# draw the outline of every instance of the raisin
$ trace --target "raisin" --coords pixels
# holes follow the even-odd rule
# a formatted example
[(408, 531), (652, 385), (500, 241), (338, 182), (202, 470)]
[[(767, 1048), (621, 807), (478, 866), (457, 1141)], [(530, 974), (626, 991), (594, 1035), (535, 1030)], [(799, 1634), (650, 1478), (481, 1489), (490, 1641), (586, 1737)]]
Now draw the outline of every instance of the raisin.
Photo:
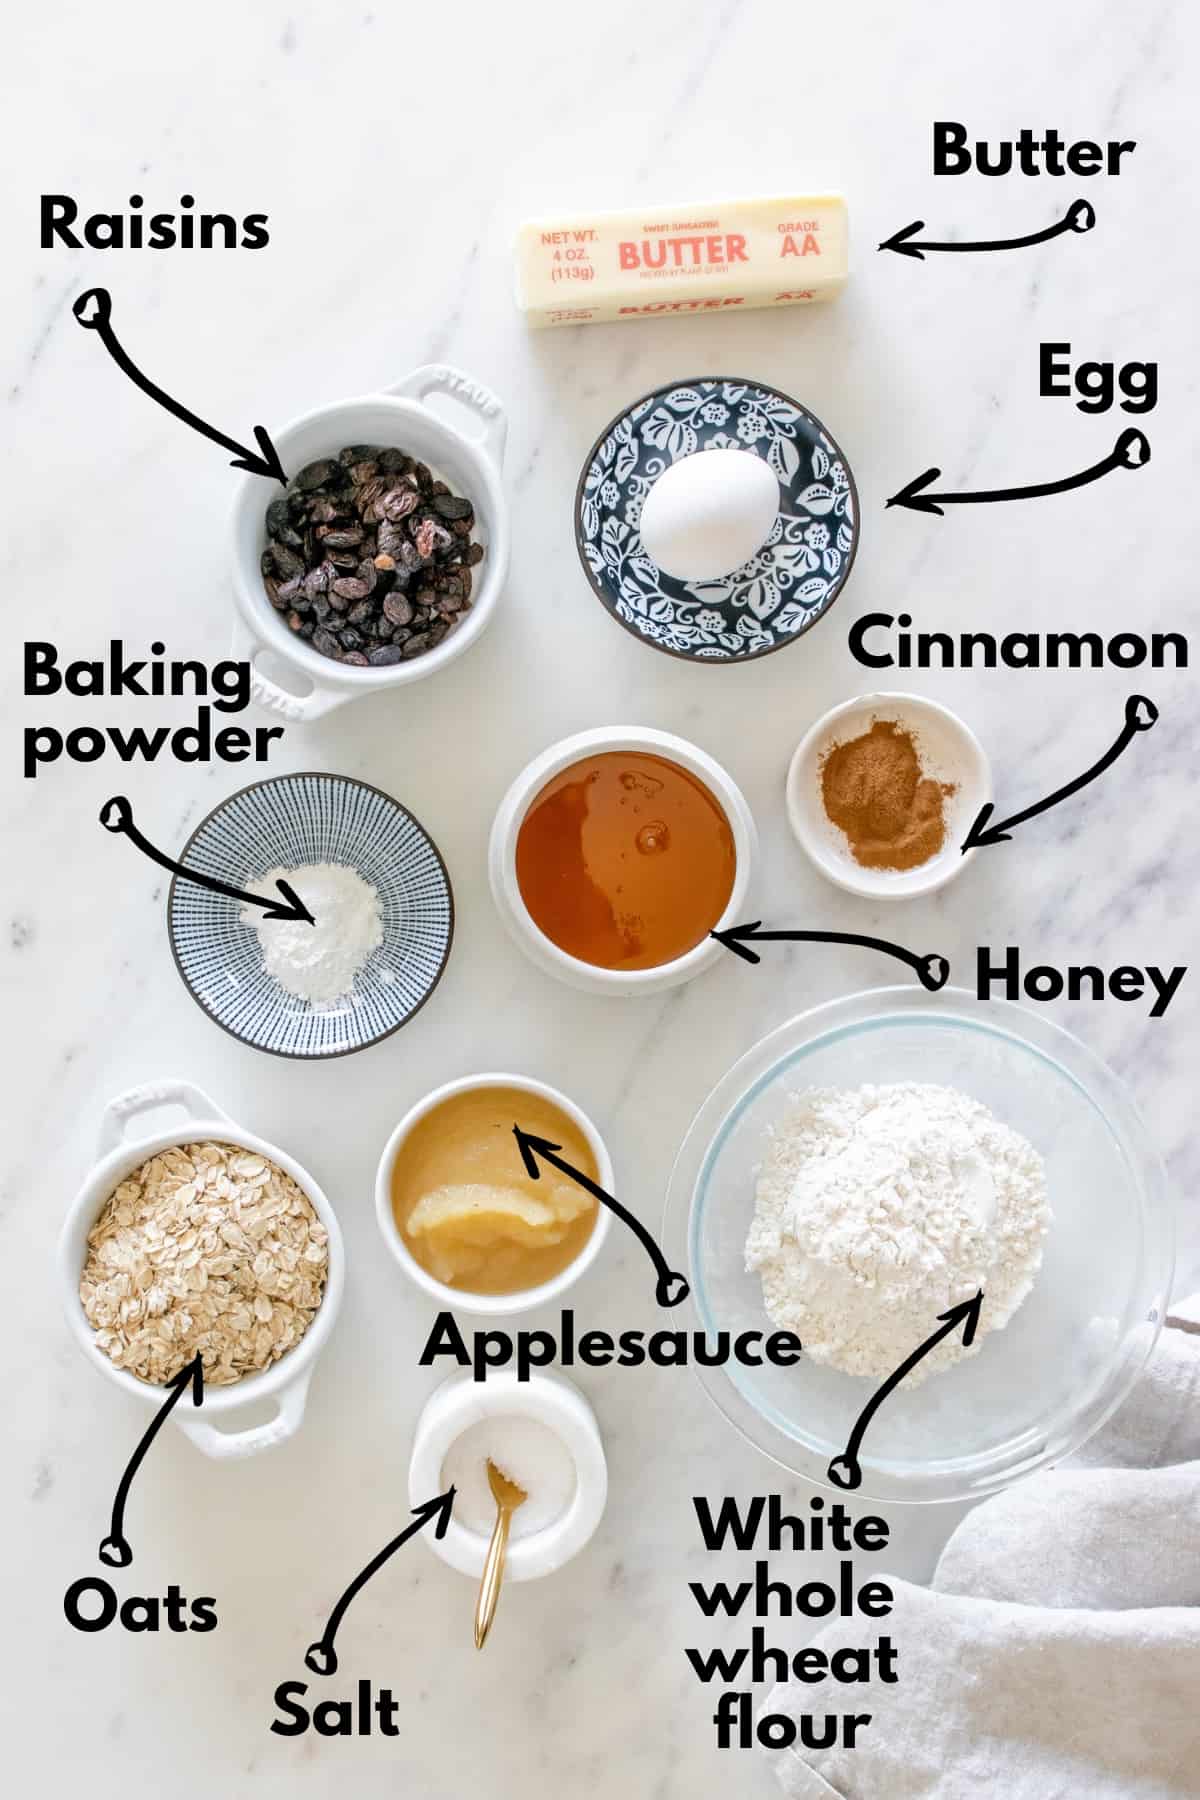
[(302, 492), (308, 492), (323, 486), (335, 476), (338, 465), (329, 459), (321, 459), (305, 465), (294, 478), (293, 485)]
[(417, 551), (423, 560), (431, 560), (437, 552), (449, 548), (451, 541), (451, 534), (433, 518), (427, 515), (410, 528)]
[(289, 547), (276, 541), (271, 544), (270, 549), (273, 565), (279, 576), (286, 581), (298, 575), (302, 576), (306, 571), (302, 559)]
[(361, 667), (373, 656), (381, 668), (417, 657), (442, 640), (469, 606), (472, 587), (470, 569), (484, 554), (471, 537), (475, 514), (471, 502), (398, 447), (358, 444), (304, 466), (283, 495), (274, 495), (265, 508), (268, 541), (260, 559), (267, 601), (285, 616), (289, 627), (326, 656)]
[(418, 495), (412, 487), (403, 485), (390, 488), (382, 494), (376, 504), (381, 519), (393, 524), (398, 524), (416, 510), (418, 503)]

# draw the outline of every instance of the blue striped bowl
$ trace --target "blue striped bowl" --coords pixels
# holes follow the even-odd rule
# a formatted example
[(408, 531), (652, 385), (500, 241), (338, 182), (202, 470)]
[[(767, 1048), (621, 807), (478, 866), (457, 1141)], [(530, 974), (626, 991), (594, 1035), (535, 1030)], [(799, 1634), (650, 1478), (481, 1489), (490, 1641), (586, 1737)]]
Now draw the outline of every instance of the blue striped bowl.
[(384, 939), (357, 978), (352, 999), (333, 1007), (317, 1008), (283, 991), (264, 969), (256, 931), (240, 922), (241, 903), (179, 877), (173, 878), (168, 899), (168, 930), (177, 968), (190, 993), (209, 1016), (240, 1041), (273, 1054), (308, 1059), (345, 1055), (373, 1044), (400, 1028), (418, 1011), (438, 983), (449, 955), (454, 927), (453, 898), (447, 871), (435, 845), (412, 815), (388, 795), (356, 779), (321, 773), (301, 773), (256, 782), (229, 797), (205, 818), (186, 845), (180, 862), (242, 888), (274, 868), (324, 862), (349, 864), (379, 890)]

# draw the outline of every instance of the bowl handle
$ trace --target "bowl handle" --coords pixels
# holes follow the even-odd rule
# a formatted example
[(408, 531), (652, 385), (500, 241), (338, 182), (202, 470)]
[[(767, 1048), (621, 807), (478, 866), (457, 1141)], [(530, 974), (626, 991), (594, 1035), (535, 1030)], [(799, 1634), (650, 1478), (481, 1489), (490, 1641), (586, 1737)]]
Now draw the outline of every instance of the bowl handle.
[(189, 1118), (196, 1121), (228, 1120), (229, 1115), (195, 1084), (178, 1078), (169, 1078), (162, 1081), (142, 1085), (128, 1090), (109, 1101), (103, 1111), (99, 1136), (99, 1153), (106, 1156), (128, 1140), (127, 1123), (143, 1112), (166, 1105), (177, 1105), (183, 1108)]
[(176, 1407), (171, 1416), (187, 1436), (205, 1455), (218, 1460), (231, 1460), (249, 1457), (285, 1441), (297, 1431), (304, 1417), (312, 1369), (306, 1367), (278, 1397), (278, 1411), (273, 1419), (240, 1432), (219, 1430), (189, 1408)]
[(257, 667), (256, 658), (261, 651), (268, 648), (249, 629), (240, 616), (235, 616), (232, 652), (237, 661), (249, 661), (251, 697), (257, 704), (292, 723), (303, 724), (311, 722), (344, 703), (350, 696), (345, 693), (322, 687), (313, 682), (310, 692), (303, 696), (292, 694), (272, 681)]
[(446, 393), (479, 421), (483, 429), (471, 441), (479, 446), (498, 469), (502, 464), (507, 431), (507, 419), (500, 401), (490, 389), (466, 373), (446, 364), (428, 364), (415, 369), (386, 392), (423, 403), (430, 393), (437, 391)]

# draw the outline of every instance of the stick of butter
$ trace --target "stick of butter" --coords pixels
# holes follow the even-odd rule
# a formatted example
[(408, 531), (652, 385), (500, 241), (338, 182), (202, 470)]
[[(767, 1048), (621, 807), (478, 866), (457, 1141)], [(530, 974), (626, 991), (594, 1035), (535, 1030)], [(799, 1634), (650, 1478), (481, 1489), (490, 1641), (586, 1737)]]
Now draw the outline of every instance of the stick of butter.
[(536, 220), (521, 225), (516, 244), (518, 303), (531, 325), (540, 327), (795, 304), (831, 298), (842, 288), (849, 270), (846, 201), (839, 195), (781, 197)]

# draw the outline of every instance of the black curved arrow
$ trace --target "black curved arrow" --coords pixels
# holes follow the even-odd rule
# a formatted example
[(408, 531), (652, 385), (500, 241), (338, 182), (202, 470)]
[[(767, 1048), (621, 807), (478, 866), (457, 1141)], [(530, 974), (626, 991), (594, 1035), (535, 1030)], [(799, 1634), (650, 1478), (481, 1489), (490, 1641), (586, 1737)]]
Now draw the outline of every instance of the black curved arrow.
[(532, 1180), (539, 1180), (541, 1172), (535, 1159), (535, 1153), (584, 1189), (625, 1223), (641, 1241), (656, 1269), (656, 1301), (661, 1307), (673, 1307), (687, 1298), (690, 1288), (685, 1276), (671, 1270), (654, 1238), (640, 1221), (601, 1187), (559, 1155), (561, 1146), (543, 1138), (527, 1133), (515, 1123), (513, 1129), (526, 1171)]
[(993, 825), (989, 823), (995, 807), (989, 802), (982, 807), (961, 846), (961, 852), (1009, 840), (1012, 828), (1044, 812), (1088, 785), (1114, 763), (1138, 734), (1148, 730), (1157, 722), (1159, 711), (1147, 697), (1134, 695), (1126, 701), (1124, 724), (1116, 740), (1098, 761), (1077, 778), (1033, 805)]
[(970, 1347), (975, 1337), (984, 1296), (981, 1289), (972, 1299), (957, 1305), (940, 1315), (941, 1327), (926, 1340), (888, 1377), (862, 1411), (850, 1435), (844, 1452), (830, 1461), (826, 1475), (836, 1486), (849, 1490), (857, 1489), (862, 1484), (862, 1473), (858, 1458), (858, 1451), (867, 1428), (881, 1404), (922, 1359), (961, 1324), (964, 1347)]
[(744, 925), (711, 931), (711, 936), (750, 964), (759, 964), (762, 958), (748, 945), (755, 943), (789, 941), (836, 943), (873, 949), (902, 961), (914, 971), (927, 991), (936, 992), (946, 984), (950, 971), (948, 959), (937, 953), (920, 956), (887, 941), (860, 934), (810, 930), (763, 930), (759, 920)]
[(109, 1534), (102, 1540), (98, 1550), (99, 1559), (108, 1566), (118, 1568), (129, 1567), (134, 1554), (123, 1532), (125, 1506), (134, 1477), (158, 1431), (189, 1385), (192, 1389), (192, 1403), (195, 1408), (202, 1405), (204, 1391), (202, 1357), (198, 1354), (167, 1384), (171, 1391), (140, 1440), (118, 1485), (112, 1509)]
[(265, 918), (290, 921), (304, 921), (315, 926), (315, 919), (290, 884), (282, 878), (277, 879), (276, 887), (283, 898), (282, 903), (269, 896), (250, 893), (171, 859), (154, 847), (134, 824), (130, 802), (125, 796), (116, 796), (105, 802), (99, 814), (100, 824), (112, 834), (125, 836), (151, 860), (179, 877), (234, 899), (263, 908)]
[(942, 474), (939, 466), (928, 469), (886, 501), (886, 508), (898, 506), (911, 510), (941, 515), (946, 505), (986, 503), (1024, 499), (1061, 493), (1090, 484), (1117, 468), (1138, 469), (1147, 465), (1151, 458), (1150, 445), (1144, 434), (1130, 427), (1120, 434), (1112, 451), (1097, 463), (1074, 475), (1050, 482), (995, 490), (960, 493), (927, 493), (922, 491)]
[(1011, 239), (954, 242), (912, 241), (915, 234), (924, 228), (925, 221), (917, 220), (877, 246), (880, 251), (888, 250), (923, 261), (926, 252), (945, 253), (991, 252), (1033, 246), (1050, 240), (1068, 231), (1083, 234), (1089, 232), (1097, 222), (1094, 208), (1085, 200), (1076, 200), (1062, 219), (1038, 232)]
[(456, 1489), (452, 1484), (444, 1493), (415, 1508), (413, 1521), (384, 1547), (352, 1581), (331, 1612), (321, 1637), (306, 1650), (304, 1661), (312, 1673), (323, 1676), (335, 1673), (338, 1667), (335, 1639), (340, 1624), (350, 1604), (362, 1588), (402, 1545), (418, 1533), (425, 1524), (436, 1517), (435, 1538), (443, 1538), (449, 1525)]
[(107, 289), (95, 288), (80, 295), (72, 305), (73, 316), (84, 329), (96, 331), (114, 362), (141, 390), (174, 416), (204, 436), (235, 453), (231, 466), (276, 480), (286, 487), (288, 479), (272, 442), (263, 426), (254, 426), (254, 435), (259, 447), (257, 454), (204, 421), (168, 395), (141, 372), (123, 349), (111, 326), (112, 299)]

